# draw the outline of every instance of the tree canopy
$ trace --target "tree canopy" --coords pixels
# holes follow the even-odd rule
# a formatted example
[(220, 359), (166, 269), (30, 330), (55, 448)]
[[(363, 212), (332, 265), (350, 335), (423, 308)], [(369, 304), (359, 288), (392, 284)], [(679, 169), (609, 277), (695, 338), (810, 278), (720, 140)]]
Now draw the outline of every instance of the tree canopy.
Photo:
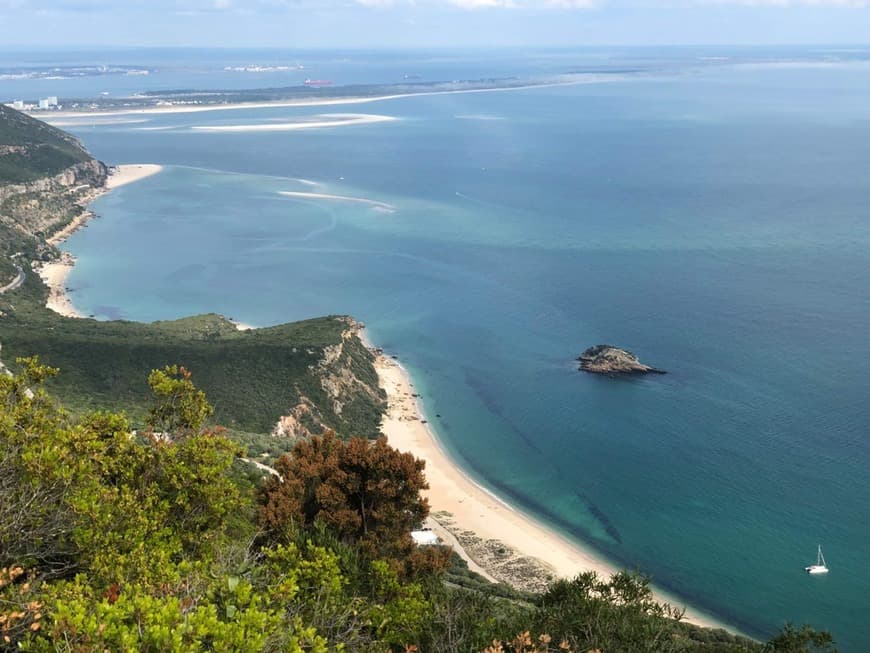
[(294, 523), (307, 528), (320, 521), (346, 542), (356, 545), (370, 557), (406, 562), (416, 550), (409, 533), (421, 524), (428, 514), (430, 506), (420, 492), (428, 488), (423, 471), (426, 464), (409, 453), (402, 453), (389, 446), (385, 438), (371, 441), (356, 437), (346, 441), (339, 440), (333, 432), (297, 442), (291, 453), (280, 457), (275, 466), (279, 476), (267, 479), (260, 492), (260, 522), (266, 528), (276, 532)]

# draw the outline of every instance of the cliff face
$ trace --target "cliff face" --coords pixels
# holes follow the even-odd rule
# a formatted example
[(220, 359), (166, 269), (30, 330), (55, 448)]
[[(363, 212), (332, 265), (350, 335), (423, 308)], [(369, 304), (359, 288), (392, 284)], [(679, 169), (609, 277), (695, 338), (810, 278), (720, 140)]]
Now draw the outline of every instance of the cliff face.
[(107, 167), (92, 157), (74, 137), (31, 117), (0, 104), (0, 285), (12, 278), (17, 269), (11, 258), (15, 253), (28, 260), (52, 258), (57, 254), (48, 239), (84, 214), (84, 207), (106, 183)]
[(93, 199), (94, 193), (105, 186), (108, 168), (102, 163), (94, 158), (74, 164), (55, 175), (24, 183), (0, 185), (0, 220), (19, 231), (24, 236), (48, 238), (84, 211), (82, 205)]
[(386, 406), (386, 398), (373, 369), (374, 356), (365, 346), (358, 335), (364, 326), (350, 318), (340, 318), (344, 324), (340, 342), (322, 348), (319, 360), (307, 368), (316, 381), (313, 392), (308, 393), (297, 383), (298, 399), (289, 411), (279, 419), (272, 432), (273, 436), (298, 438), (333, 430), (343, 437), (354, 435), (369, 437), (376, 435), (381, 415)]

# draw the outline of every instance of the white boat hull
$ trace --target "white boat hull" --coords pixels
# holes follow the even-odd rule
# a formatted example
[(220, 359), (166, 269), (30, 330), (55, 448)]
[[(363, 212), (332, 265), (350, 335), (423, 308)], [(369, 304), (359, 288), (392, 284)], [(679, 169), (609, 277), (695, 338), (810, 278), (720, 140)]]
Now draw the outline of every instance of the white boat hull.
[(812, 565), (805, 568), (805, 571), (809, 574), (826, 574), (830, 571), (826, 566), (820, 565)]

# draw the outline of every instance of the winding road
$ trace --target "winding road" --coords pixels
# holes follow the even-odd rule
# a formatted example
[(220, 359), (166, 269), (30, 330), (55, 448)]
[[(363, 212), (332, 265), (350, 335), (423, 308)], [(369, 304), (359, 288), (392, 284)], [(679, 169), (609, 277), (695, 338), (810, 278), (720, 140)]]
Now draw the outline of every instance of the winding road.
[(15, 279), (14, 279), (8, 284), (0, 289), (0, 295), (8, 291), (13, 290), (21, 286), (24, 282), (26, 275), (24, 271), (21, 267), (16, 265), (18, 273)]

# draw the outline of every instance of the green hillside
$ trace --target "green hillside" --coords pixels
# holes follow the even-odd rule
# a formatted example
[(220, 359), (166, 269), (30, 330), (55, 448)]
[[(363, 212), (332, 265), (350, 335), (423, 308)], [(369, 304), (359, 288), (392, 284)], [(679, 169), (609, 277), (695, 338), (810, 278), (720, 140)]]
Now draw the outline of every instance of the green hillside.
[(82, 214), (88, 198), (105, 184), (106, 167), (90, 155), (75, 138), (43, 122), (0, 104), (0, 288), (17, 276), (16, 263), (10, 259), (19, 252), (23, 260), (44, 259), (56, 256), (58, 252), (45, 240)]
[(58, 174), (74, 164), (89, 160), (91, 156), (74, 137), (41, 121), (35, 119), (4, 105), (0, 105), (0, 183), (25, 183)]
[[(0, 340), (4, 362), (20, 356), (39, 355), (42, 361), (63, 371), (49, 386), (71, 408), (79, 413), (99, 407), (126, 411), (135, 423), (143, 418), (147, 388), (145, 381), (150, 370), (177, 363), (188, 368), (216, 406), (216, 420), (227, 427), (247, 432), (269, 433), (279, 419), (301, 403), (311, 406), (303, 412), (313, 433), (328, 427), (345, 436), (376, 436), (385, 402), (372, 366), (373, 356), (355, 335), (354, 321), (343, 317), (327, 317), (242, 332), (220, 315), (203, 315), (175, 321), (147, 324), (125, 321), (100, 322), (92, 319), (64, 318), (43, 307), (46, 290), (40, 279), (31, 273), (21, 288), (0, 296)], [(322, 364), (327, 348), (341, 348), (340, 356), (327, 366)], [(328, 393), (321, 381), (328, 377), (339, 380), (336, 395)], [(336, 402), (341, 404), (340, 413), (336, 411)]]

